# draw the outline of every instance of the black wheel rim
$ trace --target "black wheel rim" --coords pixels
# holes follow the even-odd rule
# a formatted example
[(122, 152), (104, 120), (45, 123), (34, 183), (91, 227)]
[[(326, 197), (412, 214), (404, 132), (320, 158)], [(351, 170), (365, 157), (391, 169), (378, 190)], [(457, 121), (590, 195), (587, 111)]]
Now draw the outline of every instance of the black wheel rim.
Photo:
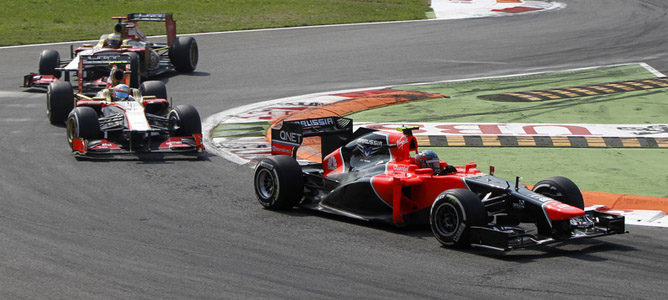
[(78, 137), (78, 127), (75, 118), (69, 118), (66, 125), (67, 127), (67, 138), (70, 145), (74, 144), (73, 143), (73, 139)]
[(191, 46), (190, 53), (190, 60), (191, 68), (194, 70), (198, 62), (198, 50), (197, 45), (193, 43)]
[(273, 173), (271, 170), (262, 168), (258, 172), (256, 182), (256, 190), (261, 199), (265, 201), (269, 201), (274, 195), (276, 191), (276, 181)]
[(436, 229), (440, 235), (445, 236), (450, 236), (454, 234), (457, 230), (459, 226), (460, 222), (460, 217), (458, 212), (456, 208), (451, 203), (447, 202), (448, 203), (444, 203), (438, 207), (435, 213), (435, 225)]
[(547, 185), (541, 185), (541, 186), (534, 188), (534, 192), (535, 192), (544, 196), (554, 199), (558, 201), (564, 202), (566, 199), (565, 195), (560, 192), (556, 187)]
[(179, 131), (180, 127), (180, 119), (177, 112), (173, 110), (172, 110), (169, 115), (168, 120), (168, 127), (171, 133), (175, 135), (177, 135)]

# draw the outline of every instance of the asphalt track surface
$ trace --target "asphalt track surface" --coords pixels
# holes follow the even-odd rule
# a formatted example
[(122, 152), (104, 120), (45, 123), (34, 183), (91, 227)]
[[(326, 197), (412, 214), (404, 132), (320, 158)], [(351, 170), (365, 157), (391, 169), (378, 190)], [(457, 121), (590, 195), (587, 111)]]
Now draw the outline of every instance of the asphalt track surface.
[[(7, 299), (25, 298), (514, 298), (668, 298), (668, 232), (661, 228), (629, 226), (630, 234), (506, 254), (479, 250), (453, 250), (440, 247), (427, 229), (399, 229), (369, 225), (297, 210), (280, 214), (260, 208), (252, 191), (252, 170), (213, 155), (202, 161), (123, 161), (103, 162), (75, 161), (66, 145), (64, 128), (50, 125), (44, 115), (44, 93), (24, 92), (19, 87), (22, 74), (36, 69), (37, 58), (43, 47), (0, 49), (0, 129), (0, 297)], [(564, 10), (515, 17), (328, 27), (234, 33), (199, 36), (200, 62), (195, 74), (164, 77), (169, 93), (178, 103), (193, 103), (204, 118), (219, 111), (254, 102), (323, 91), (644, 61), (663, 72), (668, 72), (667, 42), (666, 38), (668, 3), (662, 0), (569, 0)], [(68, 45), (53, 47), (65, 55)]]

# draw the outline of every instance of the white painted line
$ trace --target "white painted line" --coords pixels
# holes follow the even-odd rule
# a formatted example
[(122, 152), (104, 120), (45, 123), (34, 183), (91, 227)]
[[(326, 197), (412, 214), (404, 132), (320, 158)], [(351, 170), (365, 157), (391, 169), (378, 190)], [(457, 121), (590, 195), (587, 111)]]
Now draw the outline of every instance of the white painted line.
[[(199, 33), (177, 34), (180, 36), (200, 36), (213, 35), (230, 34), (277, 31), (311, 29), (344, 27), (365, 26), (369, 26), (395, 24), (440, 21), (448, 21), (448, 19), (440, 18), (435, 19), (410, 20), (396, 21), (367, 22), (355, 23), (334, 24), (322, 25), (301, 26), (291, 27), (267, 28), (241, 30), (210, 32)], [(5, 46), (0, 47), (0, 50), (8, 49), (51, 46), (97, 42), (98, 38), (93, 40), (86, 40), (63, 42), (45, 43), (25, 45)], [(550, 5), (540, 11), (564, 8), (566, 5), (556, 2), (550, 2)], [(158, 35), (154, 36), (150, 36), (147, 38), (162, 38), (167, 37), (164, 35)], [(477, 18), (482, 16), (471, 16), (467, 18)], [(542, 1), (529, 1), (532, 2), (544, 2)], [(514, 15), (505, 13), (504, 15)], [(464, 18), (455, 18), (459, 20)], [(435, 2), (439, 0), (431, 0)]]
[[(404, 84), (408, 86), (417, 85), (421, 85), (443, 83), (448, 83), (479, 80), (504, 78), (524, 76), (537, 75), (551, 73), (565, 72), (576, 71), (591, 70), (609, 67), (615, 67), (633, 65), (641, 65), (645, 64), (650, 68), (646, 63), (640, 62), (633, 62), (631, 63), (624, 63), (608, 65), (603, 65), (570, 69), (560, 70), (540, 71), (506, 75), (486, 76), (480, 77), (476, 77), (460, 79), (438, 81), (432, 82), (423, 82)], [(653, 72), (647, 69), (655, 75), (661, 73), (655, 70), (656, 73)], [(401, 84), (393, 85), (394, 86), (402, 86)], [(658, 77), (664, 77), (662, 76), (656, 76)]]
[(652, 67), (645, 63), (640, 63), (640, 65), (653, 74), (658, 77), (665, 77), (665, 75)]
[[(408, 23), (425, 22), (442, 21), (444, 20), (432, 19), (424, 19), (422, 20), (387, 21), (377, 22), (349, 23), (341, 24), (318, 25), (291, 27), (268, 28), (241, 30), (225, 31), (212, 32), (196, 33), (178, 34), (178, 36), (202, 36), (211, 35), (234, 34), (243, 33), (266, 32), (274, 31), (295, 30), (344, 27), (380, 25), (395, 24)], [(26, 45), (4, 46), (0, 47), (0, 50), (6, 49), (21, 48), (45, 46), (62, 45), (84, 43), (96, 42), (99, 40), (88, 40), (50, 43), (34, 44)], [(147, 38), (164, 38), (165, 35), (148, 36)]]
[(19, 122), (37, 122), (38, 120), (38, 119), (34, 118), (0, 118), (0, 122), (12, 123)]

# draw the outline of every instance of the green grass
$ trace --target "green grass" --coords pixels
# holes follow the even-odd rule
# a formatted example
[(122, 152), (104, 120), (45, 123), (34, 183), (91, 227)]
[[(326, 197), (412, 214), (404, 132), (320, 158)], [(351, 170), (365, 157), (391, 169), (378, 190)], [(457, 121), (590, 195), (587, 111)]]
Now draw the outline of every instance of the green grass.
[(662, 197), (668, 197), (668, 149), (631, 149), (593, 148), (589, 149), (573, 148), (489, 148), (427, 147), (436, 152), (442, 160), (454, 165), (464, 165), (469, 162), (476, 162), (479, 170), (488, 173), (490, 164), (494, 166), (496, 171), (495, 175), (512, 181), (517, 176), (521, 176), (521, 182), (527, 184), (534, 184), (545, 178), (555, 176), (562, 176), (572, 179), (582, 190)]
[(394, 87), (400, 89), (444, 94), (451, 97), (446, 99), (432, 99), (360, 112), (350, 115), (353, 119), (374, 122), (501, 122), (573, 123), (624, 124), (666, 123), (668, 114), (667, 88), (556, 100), (533, 102), (502, 102), (478, 99), (478, 95), (485, 95), (541, 89), (559, 88), (626, 80), (651, 78), (655, 76), (637, 64), (618, 67), (542, 74), (536, 75), (412, 86)]
[[(348, 116), (359, 122), (419, 122), (562, 123), (615, 124), (665, 124), (668, 116), (668, 88), (576, 98), (535, 102), (499, 102), (479, 99), (478, 95), (483, 95), (574, 86), (655, 77), (650, 72), (638, 65), (627, 66), (536, 75), (399, 87), (394, 88), (446, 94), (452, 98), (433, 99), (387, 107), (355, 113)], [(668, 149), (534, 148), (516, 148), (430, 147), (444, 160), (456, 165), (463, 165), (468, 162), (476, 162), (481, 170), (487, 172), (489, 165), (495, 165), (498, 176), (510, 179), (520, 175), (524, 183), (533, 184), (544, 178), (558, 175), (571, 178), (584, 190), (652, 196), (668, 197)]]
[[(97, 39), (101, 35), (112, 31), (113, 21), (111, 16), (123, 16), (133, 12), (172, 13), (177, 21), (177, 33), (207, 32), (314, 25), (399, 20), (425, 19), (426, 12), (430, 11), (429, 0), (223, 0), (219, 1), (205, 0), (178, 1), (174, 0), (148, 0), (144, 1), (132, 0), (105, 1), (57, 0), (4, 0), (0, 14), (0, 46)], [(164, 25), (143, 23), (139, 27), (148, 35), (164, 34)]]

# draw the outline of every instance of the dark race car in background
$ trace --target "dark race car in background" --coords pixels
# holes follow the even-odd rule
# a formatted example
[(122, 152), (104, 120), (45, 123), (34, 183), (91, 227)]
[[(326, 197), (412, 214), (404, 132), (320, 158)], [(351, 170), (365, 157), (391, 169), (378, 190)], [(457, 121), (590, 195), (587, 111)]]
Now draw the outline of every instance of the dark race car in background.
[[(92, 56), (103, 55), (115, 55), (120, 53), (129, 54), (136, 73), (128, 84), (133, 88), (138, 88), (143, 79), (149, 79), (172, 70), (183, 73), (194, 72), (198, 61), (198, 45), (193, 37), (176, 37), (176, 23), (173, 19), (171, 14), (157, 14), (133, 13), (123, 17), (114, 17), (118, 22), (117, 26), (122, 32), (122, 44), (117, 47), (111, 47), (103, 42), (109, 35), (103, 35), (97, 45), (87, 44), (70, 49), (70, 59), (61, 60), (60, 55), (57, 51), (49, 49), (42, 51), (39, 58), (39, 66), (38, 73), (31, 73), (24, 76), (23, 87), (37, 87), (46, 88), (51, 82), (58, 81), (62, 76), (65, 81), (74, 80), (88, 82), (94, 82), (100, 79), (95, 72), (79, 72), (80, 59), (82, 55)], [(141, 21), (156, 22), (165, 22), (167, 43), (152, 43), (139, 29), (136, 24)], [(101, 74), (108, 74), (108, 71)]]
[[(70, 81), (54, 81), (48, 84), (46, 96), (46, 114), (52, 124), (56, 125), (63, 124), (69, 113), (76, 105), (76, 100), (81, 98), (100, 97), (105, 91), (119, 84), (124, 84), (128, 85), (138, 76), (137, 65), (133, 63), (133, 54), (110, 52), (96, 55), (80, 55), (77, 74), (89, 74), (88, 77), (96, 79), (93, 81), (85, 81), (86, 76), (77, 76), (77, 84), (73, 87)], [(76, 95), (72, 93), (76, 90)]]
[[(94, 55), (80, 55), (78, 60), (79, 64), (77, 69), (76, 84), (73, 88), (79, 94), (91, 97), (95, 96), (105, 89), (111, 88), (121, 83), (130, 86), (139, 79), (139, 73), (134, 54), (128, 53), (107, 52)], [(51, 91), (54, 86), (67, 86), (72, 87), (72, 82), (55, 80), (47, 85), (47, 114), (53, 124), (62, 123), (66, 114), (70, 111), (54, 112), (52, 115), (52, 108), (49, 100)]]
[[(412, 128), (404, 128), (402, 132), (392, 132), (361, 128), (353, 133), (352, 119), (329, 117), (325, 118), (278, 122), (271, 130), (273, 156), (258, 161), (254, 174), (254, 189), (259, 202), (267, 209), (289, 209), (295, 206), (363, 220), (390, 223), (398, 226), (429, 224), (436, 239), (445, 246), (464, 246), (471, 245), (499, 250), (508, 250), (582, 238), (625, 233), (624, 217), (591, 210), (585, 211), (581, 192), (573, 182), (563, 177), (552, 177), (538, 182), (532, 190), (518, 183), (519, 177), (513, 182), (493, 176), (493, 169), (487, 175), (478, 170), (475, 163), (454, 167), (441, 160), (439, 171), (419, 167), (413, 155), (418, 153), (417, 139), (412, 135)], [(304, 140), (318, 138), (322, 163), (298, 161), (295, 157)]]

